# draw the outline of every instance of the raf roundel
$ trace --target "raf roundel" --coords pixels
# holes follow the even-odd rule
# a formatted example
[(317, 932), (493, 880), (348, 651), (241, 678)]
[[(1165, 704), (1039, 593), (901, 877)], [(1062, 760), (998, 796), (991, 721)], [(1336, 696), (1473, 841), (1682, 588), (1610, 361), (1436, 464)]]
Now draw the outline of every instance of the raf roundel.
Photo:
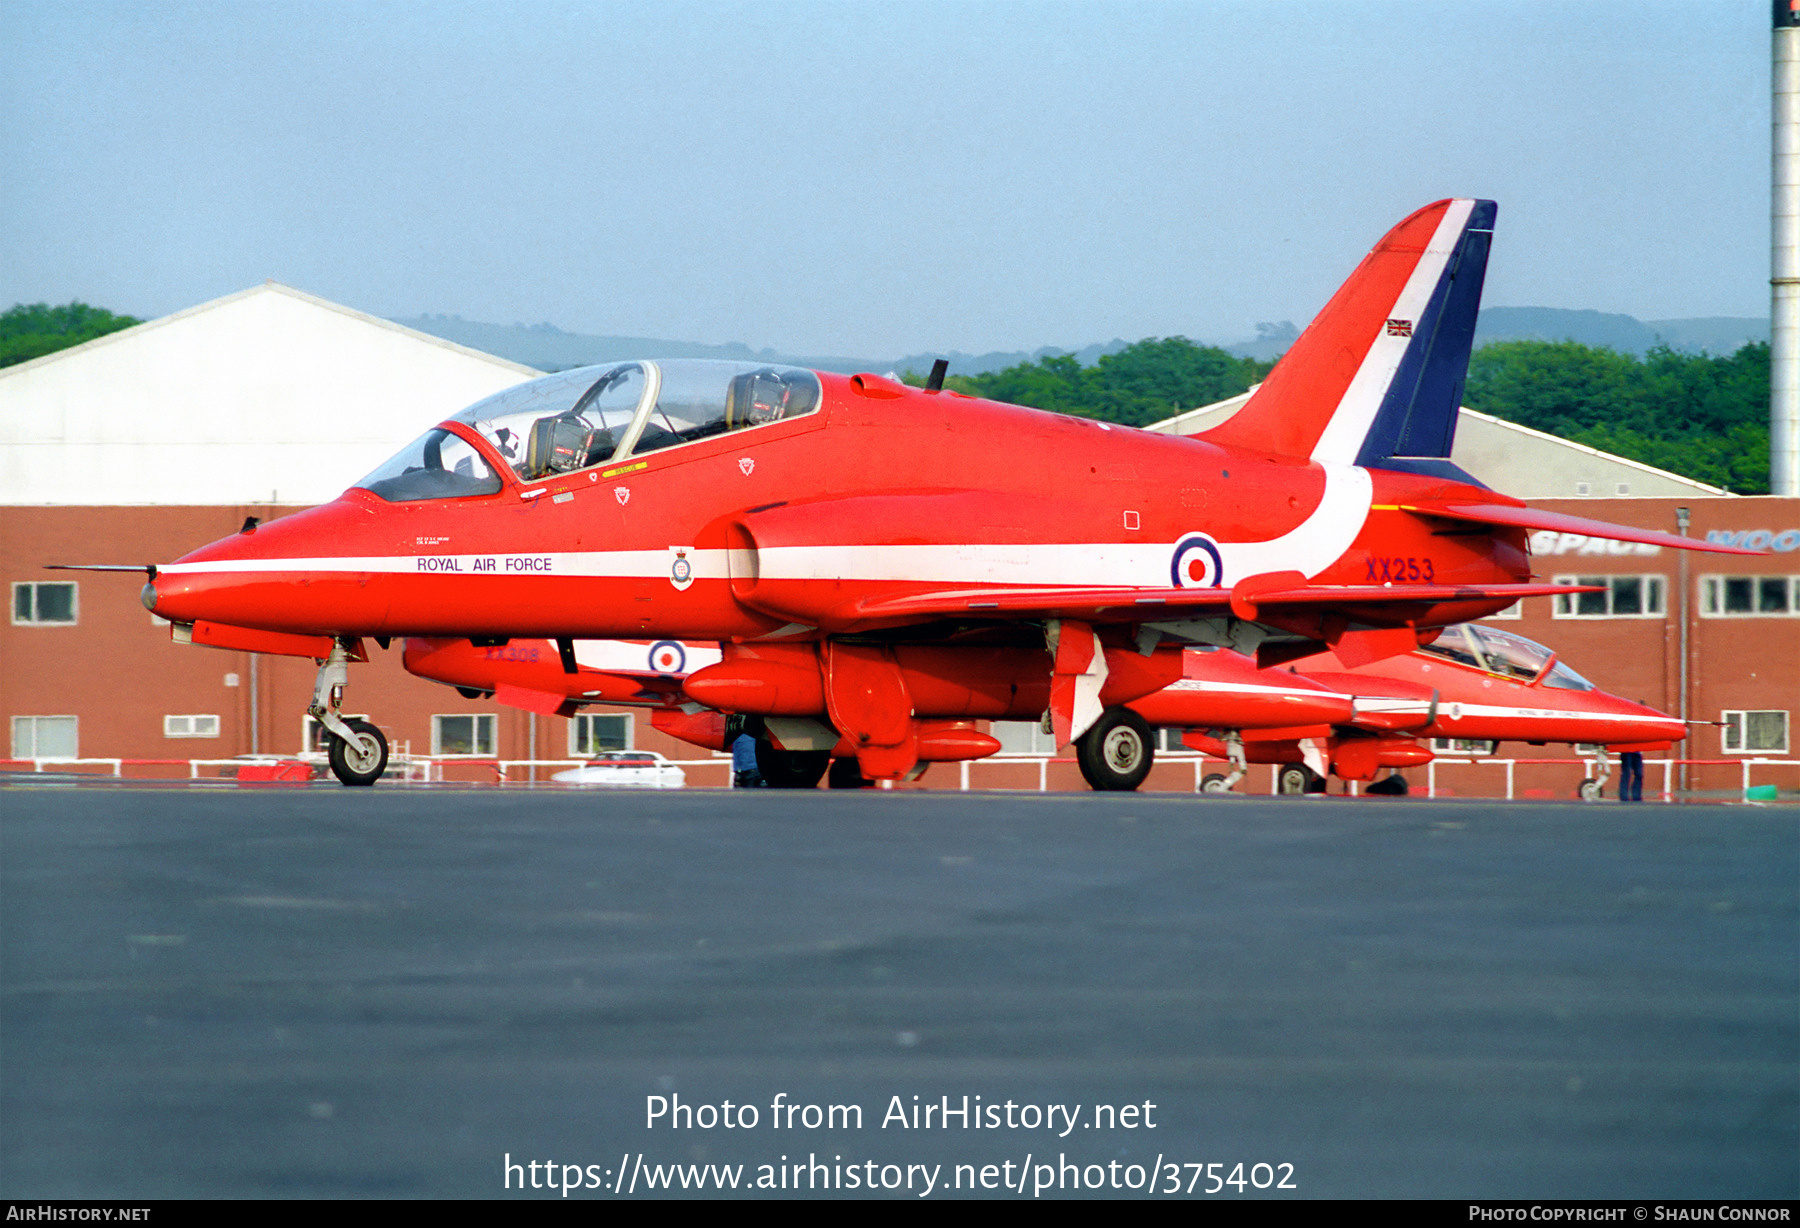
[(1171, 586), (1179, 588), (1211, 588), (1222, 587), (1224, 582), (1221, 555), (1215, 542), (1205, 534), (1191, 533), (1181, 538), (1174, 548), (1171, 566)]
[(664, 640), (653, 643), (649, 648), (648, 661), (650, 669), (660, 674), (675, 675), (685, 673), (686, 660), (684, 647), (678, 641)]

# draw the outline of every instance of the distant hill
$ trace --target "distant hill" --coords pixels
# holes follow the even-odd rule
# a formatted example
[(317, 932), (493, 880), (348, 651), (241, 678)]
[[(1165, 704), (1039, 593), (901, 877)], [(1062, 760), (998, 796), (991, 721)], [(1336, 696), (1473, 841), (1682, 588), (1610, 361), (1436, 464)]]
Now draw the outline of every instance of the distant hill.
[[(1679, 352), (1730, 355), (1747, 343), (1769, 340), (1770, 328), (1767, 318), (1712, 317), (1643, 321), (1628, 315), (1585, 310), (1529, 307), (1490, 307), (1479, 312), (1475, 345), (1507, 340), (1574, 341), (1639, 357), (1661, 344)], [(1300, 334), (1289, 320), (1276, 324), (1260, 323), (1256, 340), (1224, 344), (1229, 353), (1265, 361), (1279, 356)]]
[[(769, 348), (754, 350), (741, 343), (709, 344), (640, 337), (598, 336), (566, 332), (548, 323), (503, 325), (466, 320), (456, 315), (437, 314), (395, 319), (394, 323), (543, 370), (557, 370), (636, 357), (711, 358), (786, 364), (839, 372), (928, 372), (935, 358), (947, 358), (953, 375), (984, 375), (1054, 356), (1072, 355), (1086, 368), (1103, 356), (1122, 352), (1129, 344), (1120, 338), (1071, 350), (1043, 346), (1037, 350), (975, 354), (953, 351), (880, 358), (788, 354)], [(1475, 344), (1504, 340), (1572, 340), (1637, 356), (1663, 343), (1678, 351), (1730, 355), (1747, 342), (1769, 340), (1767, 319), (1722, 317), (1645, 321), (1626, 315), (1567, 309), (1498, 307), (1480, 312)], [(1300, 334), (1292, 321), (1259, 324), (1256, 339), (1220, 345), (1231, 354), (1266, 362), (1280, 356)]]
[(1768, 319), (1728, 317), (1712, 317), (1642, 321), (1628, 315), (1550, 308), (1524, 307), (1492, 307), (1479, 312), (1475, 344), (1504, 340), (1574, 341), (1639, 357), (1660, 344), (1680, 352), (1730, 355), (1747, 343), (1770, 340), (1770, 327)]
[[(969, 375), (986, 373), (1071, 352), (1047, 346), (1032, 352), (995, 352), (973, 355), (957, 351), (915, 354), (897, 358), (868, 358), (789, 354), (769, 348), (754, 350), (742, 343), (710, 344), (639, 337), (585, 335), (567, 332), (547, 323), (503, 325), (466, 320), (456, 315), (435, 314), (393, 319), (396, 324), (546, 371), (641, 357), (704, 358), (785, 364), (851, 374), (861, 372), (928, 372), (936, 358), (948, 358), (953, 372)], [(1128, 343), (1118, 339), (1072, 352), (1085, 365), (1093, 365), (1101, 355), (1122, 351)]]
[(985, 374), (1046, 357), (1073, 353), (1083, 365), (1093, 365), (1102, 355), (1119, 352), (1128, 346), (1124, 340), (1092, 344), (1074, 352), (1046, 346), (1031, 352), (990, 352), (974, 356), (960, 351), (913, 354), (898, 358), (864, 358), (789, 354), (769, 348), (754, 350), (742, 343), (710, 344), (639, 337), (585, 335), (567, 332), (547, 323), (503, 325), (467, 320), (455, 315), (431, 314), (392, 320), (402, 326), (546, 371), (641, 357), (706, 358), (786, 364), (851, 374), (864, 371), (926, 374), (937, 358), (948, 358), (953, 372), (966, 375)]

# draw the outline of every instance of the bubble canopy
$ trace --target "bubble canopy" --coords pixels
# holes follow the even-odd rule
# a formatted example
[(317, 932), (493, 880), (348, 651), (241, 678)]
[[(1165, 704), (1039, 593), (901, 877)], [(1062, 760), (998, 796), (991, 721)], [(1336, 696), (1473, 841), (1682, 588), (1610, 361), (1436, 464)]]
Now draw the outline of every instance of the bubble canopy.
[(1542, 677), (1540, 685), (1556, 689), (1591, 691), (1594, 685), (1555, 658), (1555, 654), (1545, 646), (1516, 633), (1480, 624), (1462, 624), (1446, 627), (1436, 640), (1422, 647), (1422, 651), (1498, 675), (1529, 683)]
[[(518, 385), (474, 404), (449, 420), (479, 431), (522, 482), (530, 482), (807, 415), (819, 410), (823, 393), (817, 376), (809, 370), (765, 364), (700, 360), (623, 362), (568, 370)], [(428, 432), (356, 485), (392, 502), (497, 494), (502, 482), (472, 446), (440, 427)]]

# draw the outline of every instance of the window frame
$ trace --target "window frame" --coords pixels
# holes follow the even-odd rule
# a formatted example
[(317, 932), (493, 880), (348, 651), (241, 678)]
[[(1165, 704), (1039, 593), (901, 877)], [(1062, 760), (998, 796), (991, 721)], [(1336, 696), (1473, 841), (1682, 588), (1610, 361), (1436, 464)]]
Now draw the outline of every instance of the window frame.
[[(1711, 573), (1697, 578), (1696, 606), (1700, 617), (1711, 619), (1779, 618), (1800, 617), (1800, 576)], [(1787, 607), (1786, 611), (1764, 611), (1757, 609), (1734, 611), (1724, 609), (1725, 582), (1744, 579), (1755, 587), (1768, 580), (1785, 581)], [(1715, 597), (1718, 608), (1709, 608), (1709, 596)], [(1753, 605), (1761, 600), (1753, 587)]]
[[(1783, 755), (1788, 754), (1792, 739), (1792, 710), (1780, 709), (1753, 709), (1749, 710), (1722, 710), (1720, 723), (1721, 753), (1746, 756)], [(1748, 727), (1748, 716), (1781, 715), (1782, 741), (1779, 747), (1752, 748), (1741, 746), (1734, 748), (1729, 745), (1730, 733), (1733, 727), (1732, 717), (1737, 717), (1736, 727), (1741, 742)]]
[(1473, 739), (1450, 736), (1431, 738), (1431, 749), (1438, 755), (1467, 756), (1473, 758), (1490, 757), (1498, 753), (1499, 739)]
[[(18, 581), (11, 584), (10, 602), (11, 625), (39, 627), (66, 627), (79, 625), (79, 586), (77, 581)], [(65, 620), (47, 620), (38, 616), (38, 590), (46, 587), (67, 588), (70, 592), (70, 617)], [(32, 590), (32, 613), (30, 617), (21, 618), (18, 611), (19, 595), (21, 589)]]
[[(1054, 756), (1060, 748), (1053, 745), (1055, 734), (1044, 732), (1040, 721), (990, 721), (989, 733), (1003, 744), (993, 757), (1024, 758)], [(1007, 732), (1014, 732), (1003, 727), (1028, 727), (1032, 732), (1032, 748), (1024, 750), (1007, 748)]]
[[(81, 759), (80, 750), (79, 716), (72, 714), (21, 714), (12, 716), (10, 752), (15, 752), (10, 756), (16, 761), (70, 762)], [(50, 756), (37, 754), (37, 722), (46, 720), (72, 722), (75, 735), (74, 740), (75, 746), (74, 753), (66, 756), (58, 755)], [(28, 755), (18, 755), (18, 733), (22, 722), (31, 722), (33, 754)]]
[[(1668, 577), (1660, 573), (1603, 573), (1584, 575), (1555, 575), (1551, 583), (1561, 586), (1605, 584), (1605, 594), (1563, 593), (1551, 595), (1551, 610), (1553, 619), (1582, 620), (1621, 619), (1666, 621), (1668, 617)], [(1614, 611), (1615, 583), (1622, 580), (1636, 580), (1640, 582), (1640, 603), (1646, 606), (1652, 604), (1650, 597), (1654, 593), (1657, 609), (1635, 613)], [(1605, 613), (1581, 613), (1576, 607), (1580, 598), (1604, 595), (1608, 608)]]
[[(164, 725), (163, 737), (167, 739), (218, 739), (221, 735), (222, 722), (219, 714), (165, 714), (163, 719)], [(174, 723), (180, 721), (191, 722), (186, 732), (178, 731)], [(198, 722), (211, 721), (211, 732), (204, 732), (200, 727)]]
[[(431, 758), (466, 759), (498, 758), (498, 715), (494, 713), (439, 713), (431, 716)], [(445, 719), (468, 719), (472, 720), (471, 741), (475, 749), (468, 752), (447, 752), (442, 750), (443, 737), (441, 722)], [(488, 750), (482, 750), (484, 721), (487, 734)]]
[[(593, 713), (577, 713), (569, 719), (567, 727), (568, 758), (584, 759), (598, 754), (602, 751), (618, 750), (635, 751), (635, 721), (630, 713), (597, 712)], [(591, 746), (585, 750), (580, 748), (581, 727), (602, 718), (607, 719), (620, 719), (624, 721), (624, 744), (617, 747)]]

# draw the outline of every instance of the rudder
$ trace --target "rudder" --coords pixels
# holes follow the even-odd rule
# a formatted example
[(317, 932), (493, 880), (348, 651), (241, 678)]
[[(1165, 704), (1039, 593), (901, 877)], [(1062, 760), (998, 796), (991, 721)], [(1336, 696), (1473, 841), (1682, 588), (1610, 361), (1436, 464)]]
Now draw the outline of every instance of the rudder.
[(1203, 437), (1210, 442), (1327, 462), (1409, 470), (1471, 480), (1448, 462), (1472, 343), (1497, 205), (1490, 200), (1452, 199), (1425, 206), (1394, 227), (1365, 258), (1239, 412)]

